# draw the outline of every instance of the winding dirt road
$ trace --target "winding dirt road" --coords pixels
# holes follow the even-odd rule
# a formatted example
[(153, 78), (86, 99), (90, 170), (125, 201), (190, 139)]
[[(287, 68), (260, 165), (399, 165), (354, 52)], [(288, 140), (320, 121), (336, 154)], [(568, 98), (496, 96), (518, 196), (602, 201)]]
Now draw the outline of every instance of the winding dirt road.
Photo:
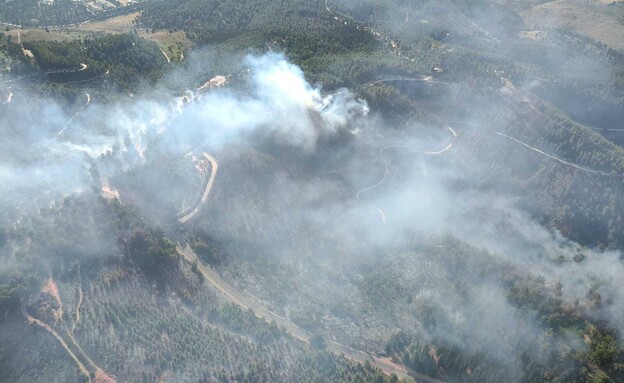
[(379, 161), (383, 163), (384, 167), (384, 174), (382, 178), (376, 183), (360, 190), (356, 194), (356, 199), (365, 204), (376, 210), (379, 214), (382, 222), (386, 223), (386, 215), (384, 211), (380, 208), (379, 208), (362, 198), (362, 194), (374, 189), (375, 189), (383, 184), (387, 178), (389, 174), (389, 167), (387, 161), (383, 157)]
[[(312, 334), (274, 312), (257, 303), (257, 299), (251, 297), (240, 291), (225, 281), (214, 269), (203, 263), (181, 232), (176, 231), (175, 236), (177, 240), (176, 249), (179, 254), (192, 264), (197, 264), (197, 268), (205, 278), (231, 302), (246, 310), (251, 309), (257, 317), (267, 321), (272, 321), (284, 329), (294, 337), (306, 343), (310, 342)], [(342, 355), (348, 359), (360, 363), (368, 362), (373, 366), (380, 369), (388, 375), (395, 374), (399, 377), (426, 383), (441, 383), (441, 381), (422, 375), (403, 366), (389, 361), (385, 358), (380, 358), (333, 341), (327, 341), (328, 350), (338, 355)], [(204, 152), (203, 156), (212, 164), (211, 174), (207, 183), (201, 199), (196, 207), (189, 213), (179, 218), (180, 227), (198, 215), (207, 201), (215, 179), (218, 168), (216, 159)]]
[[(116, 383), (116, 380), (110, 376), (102, 369), (94, 363), (94, 362), (82, 348), (74, 337), (73, 332), (76, 324), (79, 319), (79, 315), (74, 321), (74, 325), (70, 331), (63, 319), (63, 304), (59, 294), (58, 287), (52, 278), (49, 278), (46, 284), (40, 291), (49, 295), (58, 303), (58, 309), (53, 309), (52, 313), (55, 318), (54, 326), (60, 323), (70, 341), (68, 343), (54, 328), (43, 321), (30, 315), (27, 311), (25, 302), (22, 304), (21, 309), (22, 314), (29, 324), (35, 324), (54, 336), (76, 364), (79, 370), (88, 382), (92, 382), (91, 376), (89, 370), (81, 360), (81, 356), (92, 367), (96, 383)], [(75, 311), (79, 314), (79, 308), (82, 301), (82, 291), (80, 286), (79, 291), (80, 297)], [(79, 283), (81, 283), (80, 270), (78, 267)], [(70, 342), (73, 346), (74, 350), (70, 347)]]
[(380, 208), (375, 206), (369, 202), (362, 198), (362, 194), (379, 187), (385, 182), (389, 173), (389, 167), (388, 162), (384, 157), (384, 153), (389, 150), (400, 149), (404, 149), (423, 154), (430, 155), (437, 155), (442, 154), (452, 149), (454, 141), (458, 136), (455, 130), (448, 126), (446, 127), (452, 135), (452, 141), (442, 149), (433, 151), (427, 151), (418, 149), (411, 145), (400, 144), (385, 146), (379, 152), (380, 161), (384, 166), (384, 175), (377, 183), (359, 190), (356, 194), (356, 199), (365, 204), (375, 209), (380, 215), (382, 222), (386, 222), (387, 214)]
[(24, 306), (22, 304), (22, 314), (30, 324), (35, 324), (48, 332), (56, 338), (61, 345), (75, 362), (77, 366), (80, 371), (85, 377), (89, 378), (89, 373), (87, 369), (84, 365), (79, 359), (73, 352), (65, 341), (57, 332), (44, 322), (28, 314)]
[(78, 264), (78, 297), (78, 301), (75, 310), (75, 315), (73, 325), (72, 323), (71, 334), (73, 335), (75, 331), (75, 329), (77, 325), (80, 320), (80, 307), (83, 301), (82, 283), (81, 280), (80, 266)]

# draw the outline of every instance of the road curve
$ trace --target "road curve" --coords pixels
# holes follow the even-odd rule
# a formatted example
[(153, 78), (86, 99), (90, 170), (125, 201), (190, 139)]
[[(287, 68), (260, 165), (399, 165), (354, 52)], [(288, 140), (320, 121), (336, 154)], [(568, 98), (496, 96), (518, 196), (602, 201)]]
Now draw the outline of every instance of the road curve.
[(84, 63), (80, 63), (80, 67), (78, 68), (64, 69), (60, 69), (44, 71), (45, 74), (51, 74), (70, 73), (74, 73), (81, 72), (87, 69), (88, 69), (88, 65)]
[(12, 83), (26, 78), (33, 77), (43, 74), (47, 75), (49, 74), (72, 73), (76, 73), (84, 71), (88, 69), (88, 65), (84, 63), (80, 63), (80, 67), (71, 69), (60, 69), (44, 71), (40, 71), (33, 73), (13, 78), (6, 80), (0, 82), (3, 83)]
[(454, 141), (458, 136), (455, 130), (451, 126), (446, 126), (447, 130), (451, 133), (452, 137), (452, 141), (448, 145), (443, 148), (438, 150), (430, 151), (421, 150), (416, 148), (412, 145), (399, 144), (393, 145), (389, 145), (381, 149), (380, 154), (382, 154), (389, 150), (394, 149), (406, 149), (415, 152), (423, 154), (433, 155), (437, 155), (442, 154), (452, 149)]
[(192, 211), (185, 215), (179, 218), (179, 223), (182, 225), (186, 223), (198, 214), (208, 199), (211, 190), (217, 173), (218, 168), (218, 164), (216, 160), (208, 154), (204, 152), (203, 155), (211, 164), (211, 174), (201, 199)]
[(386, 214), (382, 209), (375, 206), (367, 201), (361, 197), (362, 194), (374, 189), (382, 185), (385, 181), (389, 173), (389, 168), (387, 162), (383, 159), (378, 161), (383, 162), (384, 168), (384, 173), (382, 178), (376, 183), (372, 185), (365, 188), (359, 190), (356, 194), (356, 199), (365, 204), (371, 207), (376, 210), (379, 214), (382, 222), (386, 223)]
[[(294, 337), (309, 344), (312, 334), (274, 312), (259, 304), (256, 300), (240, 291), (223, 279), (214, 269), (203, 263), (186, 239), (180, 232), (176, 231), (176, 250), (183, 258), (192, 264), (197, 264), (197, 268), (205, 278), (231, 302), (246, 310), (251, 309), (257, 317), (267, 321), (272, 321), (284, 329)], [(368, 362), (388, 375), (395, 374), (399, 377), (426, 383), (441, 383), (441, 381), (422, 375), (410, 370), (403, 366), (374, 356), (333, 341), (327, 341), (327, 349), (336, 354), (341, 355), (350, 360), (360, 363)], [(179, 218), (180, 227), (198, 215), (206, 202), (212, 189), (218, 168), (217, 161), (204, 151), (203, 156), (210, 162), (212, 167), (210, 177), (207, 183), (201, 199), (196, 207), (189, 213)]]
[(375, 209), (379, 214), (383, 223), (385, 223), (387, 217), (384, 211), (380, 208), (375, 206), (369, 202), (362, 198), (362, 194), (381, 186), (386, 180), (389, 173), (389, 169), (388, 164), (383, 155), (386, 151), (393, 149), (405, 149), (423, 154), (432, 155), (437, 155), (442, 154), (452, 149), (454, 141), (458, 136), (456, 132), (452, 127), (447, 125), (447, 128), (452, 135), (452, 141), (446, 146), (440, 150), (426, 151), (418, 149), (411, 145), (400, 144), (384, 146), (379, 152), (381, 159), (377, 161), (384, 163), (384, 175), (377, 183), (359, 190), (356, 194), (356, 199), (365, 204)]

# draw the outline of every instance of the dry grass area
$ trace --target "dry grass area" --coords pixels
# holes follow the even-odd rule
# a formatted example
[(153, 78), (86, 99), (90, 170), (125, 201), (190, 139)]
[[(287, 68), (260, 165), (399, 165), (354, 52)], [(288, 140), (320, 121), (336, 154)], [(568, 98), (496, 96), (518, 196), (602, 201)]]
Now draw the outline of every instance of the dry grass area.
[(86, 23), (81, 25), (79, 29), (83, 30), (97, 32), (120, 33), (130, 32), (133, 28), (133, 20), (140, 15), (140, 12), (136, 12), (125, 15), (123, 15), (103, 20)]
[(546, 3), (528, 8), (521, 13), (527, 26), (532, 29), (564, 28), (573, 30), (605, 44), (614, 49), (624, 51), (624, 6), (612, 4), (614, 1), (602, 0), (583, 1), (579, 0), (560, 0)]
[(12, 29), (4, 33), (11, 36), (14, 42), (18, 42), (18, 31), (20, 35), (21, 42), (38, 41), (67, 41), (85, 37), (87, 33), (76, 31), (69, 32), (53, 31), (47, 32), (42, 29)]
[(132, 33), (136, 32), (142, 37), (157, 43), (168, 58), (174, 61), (183, 59), (185, 51), (189, 50), (194, 44), (187, 37), (185, 33), (181, 31), (171, 32), (164, 30), (160, 30), (150, 31), (143, 29), (136, 30), (134, 26), (133, 21), (140, 15), (140, 11), (115, 17), (104, 20), (94, 21), (80, 25), (79, 29), (52, 29), (48, 32), (43, 29), (12, 29), (5, 33), (12, 36), (13, 41), (18, 42), (18, 33), (20, 42), (37, 41), (66, 41), (84, 38), (93, 33)]
[[(138, 32), (140, 36), (149, 40), (155, 41), (166, 54), (170, 58), (175, 61), (181, 59), (184, 51), (192, 47), (193, 43), (188, 39), (185, 33), (180, 31), (176, 32), (171, 32), (164, 30), (157, 30), (153, 32), (140, 29)], [(111, 33), (129, 33), (134, 31), (134, 27), (133, 20), (140, 16), (140, 11), (104, 20), (91, 22), (81, 25), (80, 29), (83, 31)]]
[(183, 59), (183, 53), (194, 45), (192, 41), (187, 38), (185, 32), (179, 31), (170, 33), (170, 32), (161, 30), (154, 33), (144, 32), (140, 33), (141, 37), (157, 42), (171, 60), (176, 61)]
[(102, 370), (98, 368), (96, 371), (95, 376), (95, 383), (117, 383), (115, 382), (117, 381), (107, 374)]

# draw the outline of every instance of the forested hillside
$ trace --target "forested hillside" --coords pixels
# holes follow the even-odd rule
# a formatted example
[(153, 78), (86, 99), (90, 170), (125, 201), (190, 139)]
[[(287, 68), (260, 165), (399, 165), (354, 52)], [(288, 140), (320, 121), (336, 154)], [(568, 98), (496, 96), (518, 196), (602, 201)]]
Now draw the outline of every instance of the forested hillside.
[(166, 62), (156, 44), (132, 35), (111, 35), (84, 39), (83, 41), (76, 40), (68, 43), (50, 42), (31, 42), (23, 45), (35, 55), (39, 67), (44, 71), (56, 69), (70, 69), (79, 68), (82, 63), (88, 66), (80, 76), (59, 74), (49, 75), (50, 79), (56, 82), (86, 80), (104, 76), (110, 82), (121, 89), (134, 89), (143, 82), (154, 82), (163, 75)]
[(0, 38), (0, 175), (0, 382), (377, 382), (571, 382), (614, 383), (624, 381), (624, 125), (624, 51), (617, 49), (624, 30), (612, 27), (624, 17), (621, 4), (594, 1), (418, 0), (286, 0), (30, 1), (0, 0), (0, 15), (5, 31)]
[(3, 76), (8, 79), (2, 83), (10, 86), (15, 83), (34, 89), (38, 92), (56, 96), (61, 101), (72, 102), (83, 97), (85, 88), (92, 92), (99, 92), (100, 97), (105, 98), (109, 97), (115, 92), (128, 92), (137, 91), (161, 79), (166, 70), (167, 63), (157, 44), (134, 35), (98, 35), (67, 41), (44, 40), (38, 41), (30, 41), (18, 44), (8, 36), (0, 37), (0, 42), (3, 46), (5, 66)]
[(52, 27), (78, 25), (88, 20), (99, 19), (109, 17), (113, 17), (117, 15), (134, 11), (140, 7), (142, 1), (121, 1), (113, 0), (109, 1), (87, 0), (54, 0), (48, 1), (26, 0), (21, 1), (13, 0), (2, 0), (0, 3), (0, 22), (4, 22), (25, 27)]
[[(40, 367), (26, 372), (6, 371), (1, 378), (8, 382), (27, 377), (34, 382), (51, 375), (54, 381), (75, 381), (75, 371), (70, 360), (55, 344), (54, 337), (44, 337), (41, 329), (28, 328), (20, 310), (20, 304), (25, 305), (29, 295), (37, 295), (48, 272), (40, 260), (54, 265), (52, 282), (59, 294), (41, 292), (38, 299), (27, 306), (28, 314), (50, 323), (57, 332), (84, 355), (80, 359), (93, 361), (100, 368), (125, 380), (154, 381), (163, 378), (198, 382), (215, 379), (220, 382), (252, 379), (259, 382), (322, 381), (388, 381), (380, 372), (368, 366), (355, 368), (342, 358), (333, 356), (322, 350), (310, 350), (273, 325), (261, 321), (252, 314), (224, 302), (216, 293), (200, 281), (189, 265), (181, 265), (171, 242), (159, 232), (146, 226), (135, 210), (116, 202), (110, 203), (92, 196), (83, 196), (77, 199), (68, 198), (62, 204), (41, 212), (41, 217), (25, 222), (13, 231), (3, 234), (5, 239), (14, 242), (27, 237), (26, 230), (38, 233), (37, 241), (20, 250), (21, 268), (2, 275), (0, 307), (5, 315), (2, 334), (2, 345), (7, 348), (27, 348)], [(82, 226), (74, 217), (79, 216), (98, 223), (97, 233), (88, 233), (90, 226)], [(11, 365), (23, 363), (19, 355), (5, 356), (4, 363)], [(65, 314), (55, 320), (55, 310), (64, 308)], [(152, 283), (158, 288), (154, 291), (148, 291)], [(110, 242), (118, 242), (118, 246), (110, 248)], [(52, 302), (52, 307), (46, 306), (45, 301)]]

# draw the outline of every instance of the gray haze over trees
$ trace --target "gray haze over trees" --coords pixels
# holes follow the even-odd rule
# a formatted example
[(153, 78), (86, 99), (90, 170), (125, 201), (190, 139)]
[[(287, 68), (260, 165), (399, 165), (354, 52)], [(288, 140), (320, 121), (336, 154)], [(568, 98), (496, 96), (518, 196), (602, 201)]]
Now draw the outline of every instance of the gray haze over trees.
[[(624, 311), (623, 216), (624, 150), (616, 133), (624, 105), (623, 51), (576, 28), (539, 25), (541, 8), (494, 2), (325, 2), (279, 4), (271, 1), (227, 2), (188, 0), (179, 2), (146, 2), (137, 26), (179, 29), (199, 44), (176, 65), (151, 64), (147, 78), (132, 78), (141, 61), (158, 56), (156, 46), (137, 37), (102, 37), (71, 43), (90, 67), (77, 75), (88, 84), (71, 84), (71, 72), (57, 78), (31, 62), (2, 75), (0, 166), (0, 275), (1, 381), (66, 381), (77, 378), (95, 381), (328, 381), (394, 381), (369, 364), (355, 367), (353, 358), (333, 355), (336, 345), (362, 351), (375, 363), (387, 362), (424, 381), (615, 382), (622, 380)], [(227, 300), (178, 249), (187, 245), (234, 289), (277, 316), (309, 333), (311, 346)], [(36, 42), (31, 44), (53, 68), (64, 43)], [(213, 171), (214, 184), (198, 215), (182, 226), (177, 219), (195, 209)], [(119, 49), (121, 65), (112, 75), (99, 49)], [(219, 10), (227, 28), (197, 10)], [(317, 39), (318, 45), (297, 32), (305, 25)], [(596, 4), (591, 12), (621, 11)], [(204, 152), (216, 160), (219, 170), (204, 157)], [(7, 40), (6, 61), (14, 60)]]

